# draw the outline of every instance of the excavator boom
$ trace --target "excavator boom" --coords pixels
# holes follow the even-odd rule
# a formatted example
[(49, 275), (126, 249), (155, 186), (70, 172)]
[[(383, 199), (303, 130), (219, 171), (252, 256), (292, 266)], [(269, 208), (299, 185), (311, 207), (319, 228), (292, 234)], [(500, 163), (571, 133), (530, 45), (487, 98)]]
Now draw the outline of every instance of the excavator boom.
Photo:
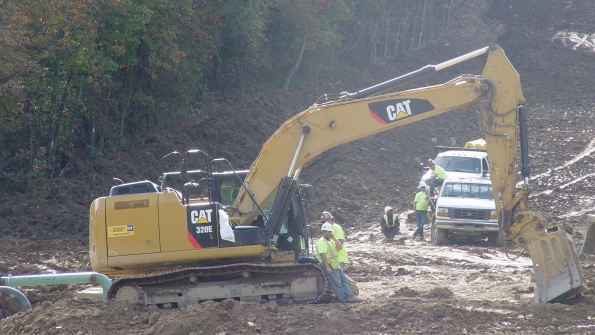
[[(239, 218), (240, 225), (249, 225), (259, 213), (254, 204), (266, 204), (275, 196), (281, 177), (291, 177), (306, 163), (323, 152), (338, 145), (468, 106), (490, 97), (492, 109), (515, 109), (513, 113), (508, 113), (505, 118), (508, 129), (504, 129), (506, 135), (495, 137), (488, 145), (490, 151), (499, 155), (492, 161), (497, 170), (502, 166), (496, 186), (502, 185), (506, 200), (514, 196), (514, 183), (510, 183), (515, 177), (516, 143), (516, 121), (511, 119), (516, 117), (516, 108), (524, 102), (518, 74), (500, 47), (494, 44), (435, 66), (429, 66), (378, 85), (350, 94), (344, 94), (335, 101), (314, 105), (286, 121), (264, 144), (258, 157), (253, 163), (245, 180), (245, 186), (240, 192), (229, 215)], [(488, 57), (483, 75), (462, 75), (443, 84), (371, 97), (375, 93), (427, 76), (440, 70), (486, 53)], [(503, 158), (499, 152), (506, 153)], [(247, 196), (247, 189), (252, 196)], [(503, 141), (500, 137), (508, 138)]]

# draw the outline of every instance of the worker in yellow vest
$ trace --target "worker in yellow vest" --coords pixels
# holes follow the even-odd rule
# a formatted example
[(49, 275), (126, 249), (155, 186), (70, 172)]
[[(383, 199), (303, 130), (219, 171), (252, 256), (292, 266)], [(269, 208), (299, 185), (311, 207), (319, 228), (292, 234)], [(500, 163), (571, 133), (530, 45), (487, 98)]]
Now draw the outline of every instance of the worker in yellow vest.
[(384, 209), (385, 214), (380, 220), (381, 231), (385, 236), (387, 240), (393, 240), (395, 235), (399, 233), (400, 225), (399, 218), (398, 220), (398, 215), (393, 213), (393, 208), (387, 205)]
[(431, 173), (430, 180), (430, 197), (434, 197), (435, 187), (441, 187), (444, 181), (449, 178), (445, 170), (441, 167), (435, 164), (434, 160), (430, 159), (428, 161), (428, 165), (430, 169)]
[(326, 222), (321, 226), (322, 236), (316, 243), (316, 250), (322, 260), (321, 266), (326, 275), (327, 279), (339, 301), (343, 303), (361, 302), (363, 300), (355, 296), (349, 289), (348, 283), (342, 284), (342, 272), (339, 264), (338, 251), (342, 249), (342, 244), (333, 235), (333, 229), (331, 223)]
[(332, 214), (328, 211), (324, 211), (321, 215), (321, 221), (324, 223), (331, 223), (333, 230), (333, 237), (337, 239), (343, 247), (338, 251), (338, 257), (340, 269), (341, 284), (345, 287), (344, 289), (348, 296), (352, 301), (354, 296), (349, 287), (347, 278), (344, 273), (346, 264), (348, 263), (348, 256), (345, 245), (345, 235), (344, 231), (340, 225), (335, 222)]
[(416, 236), (420, 236), (420, 240), (424, 240), (423, 230), (423, 226), (425, 223), (427, 215), (427, 211), (429, 206), (429, 197), (426, 191), (426, 184), (423, 182), (421, 182), (420, 187), (420, 191), (416, 194), (413, 202), (413, 206), (415, 213), (417, 223), (417, 227), (412, 237), (412, 241)]

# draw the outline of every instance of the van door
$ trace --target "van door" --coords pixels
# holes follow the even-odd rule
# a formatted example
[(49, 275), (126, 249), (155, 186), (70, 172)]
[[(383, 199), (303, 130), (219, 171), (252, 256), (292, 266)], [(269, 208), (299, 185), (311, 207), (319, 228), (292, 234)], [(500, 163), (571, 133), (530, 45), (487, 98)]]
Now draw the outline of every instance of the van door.
[(482, 161), (482, 176), (485, 177), (489, 174), (489, 167), (488, 162), (486, 158), (483, 158)]

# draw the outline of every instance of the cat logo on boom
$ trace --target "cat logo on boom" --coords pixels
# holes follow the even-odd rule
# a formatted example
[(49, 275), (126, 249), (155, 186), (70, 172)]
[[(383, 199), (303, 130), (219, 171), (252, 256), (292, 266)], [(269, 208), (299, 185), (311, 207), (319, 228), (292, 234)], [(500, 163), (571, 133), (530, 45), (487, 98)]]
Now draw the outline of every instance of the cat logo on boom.
[(206, 224), (211, 222), (211, 217), (212, 209), (207, 209), (205, 210), (199, 210), (201, 211), (195, 210), (191, 211), (191, 223), (194, 224)]
[(394, 120), (398, 118), (406, 117), (411, 115), (411, 111), (410, 106), (411, 100), (404, 100), (404, 101), (397, 103), (394, 105), (387, 105), (386, 110), (389, 120), (393, 121)]
[(435, 109), (433, 105), (428, 100), (411, 98), (412, 99), (397, 99), (387, 100), (370, 103), (368, 105), (371, 116), (383, 125), (398, 121), (398, 120), (412, 116), (418, 115)]

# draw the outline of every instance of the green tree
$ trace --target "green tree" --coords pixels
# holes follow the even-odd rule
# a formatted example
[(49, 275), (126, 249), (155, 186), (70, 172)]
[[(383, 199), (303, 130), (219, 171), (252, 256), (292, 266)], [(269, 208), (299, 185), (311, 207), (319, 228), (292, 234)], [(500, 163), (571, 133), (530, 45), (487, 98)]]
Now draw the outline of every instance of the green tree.
[(345, 18), (348, 10), (342, 0), (280, 0), (277, 5), (278, 15), (274, 25), (277, 29), (272, 31), (276, 36), (279, 46), (274, 50), (280, 54), (281, 64), (286, 68), (282, 88), (287, 91), (290, 82), (301, 63), (305, 50), (313, 51), (331, 45), (339, 45), (341, 37), (337, 30), (338, 23)]
[(256, 96), (261, 92), (279, 87), (287, 90), (291, 83), (333, 68), (339, 59), (342, 64), (371, 66), (396, 60), (400, 53), (423, 47), (434, 40), (451, 19), (469, 0), (382, 0), (374, 1), (344, 0), (262, 0), (240, 1), (206, 0), (1, 0), (0, 5), (0, 178), (25, 186), (30, 178), (42, 177), (55, 178), (75, 170), (78, 160), (91, 159), (118, 152), (154, 129), (172, 122), (183, 122), (226, 100)]

